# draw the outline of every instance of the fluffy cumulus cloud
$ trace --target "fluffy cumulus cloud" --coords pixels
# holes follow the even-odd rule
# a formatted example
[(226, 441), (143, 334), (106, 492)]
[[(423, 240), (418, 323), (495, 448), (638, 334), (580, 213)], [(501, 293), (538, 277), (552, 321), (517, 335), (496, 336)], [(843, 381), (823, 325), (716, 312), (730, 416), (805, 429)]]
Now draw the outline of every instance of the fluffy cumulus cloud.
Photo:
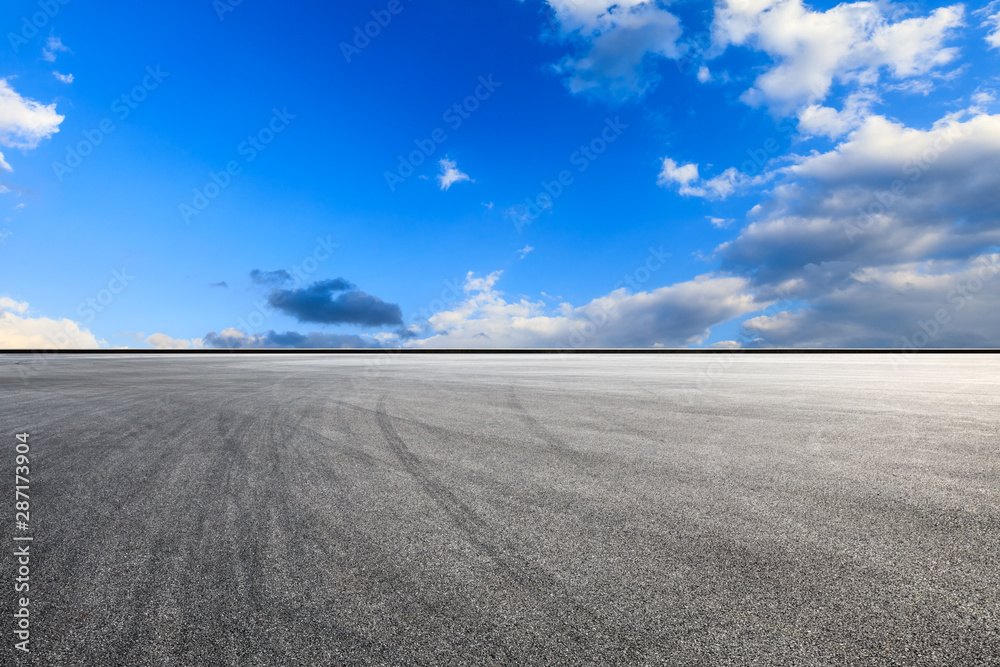
[(402, 315), (400, 307), (396, 304), (385, 302), (380, 298), (355, 289), (353, 285), (342, 278), (316, 282), (304, 288), (284, 289), (277, 288), (271, 291), (268, 301), (270, 306), (303, 322), (330, 324), (355, 324), (374, 327), (389, 325), (402, 325)]
[[(43, 140), (57, 132), (64, 117), (56, 112), (55, 104), (45, 105), (39, 102), (21, 96), (11, 85), (9, 78), (0, 78), (0, 145), (23, 150), (33, 149)], [(0, 168), (11, 171), (11, 167), (0, 152)]]
[(224, 349), (257, 349), (280, 348), (321, 349), (363, 348), (377, 348), (382, 346), (377, 339), (351, 334), (339, 334), (316, 332), (304, 334), (296, 332), (279, 333), (272, 330), (262, 333), (248, 334), (240, 330), (229, 328), (220, 333), (210, 332), (203, 338), (205, 347)]
[(546, 0), (560, 26), (560, 36), (580, 48), (579, 55), (566, 57), (556, 68), (565, 75), (567, 87), (574, 93), (588, 92), (614, 99), (623, 99), (644, 94), (657, 80), (653, 63), (657, 58), (675, 58), (681, 55), (683, 49), (677, 44), (683, 32), (678, 18), (654, 0)]
[(1000, 115), (979, 114), (963, 121), (952, 115), (925, 129), (910, 128), (875, 115), (830, 152), (813, 154), (782, 170), (783, 182), (774, 189), (775, 195), (758, 209), (757, 219), (744, 230), (740, 237), (719, 249), (728, 269), (749, 271), (768, 276), (780, 275), (797, 266), (825, 262), (846, 262), (869, 266), (956, 255), (969, 256), (1000, 241), (997, 213), (1000, 209)]
[(1000, 115), (966, 112), (953, 113), (927, 128), (912, 128), (879, 116), (871, 116), (831, 150), (798, 158), (795, 164), (781, 169), (770, 198), (754, 209), (752, 220), (735, 239), (717, 248), (723, 271), (748, 276), (759, 299), (784, 303), (783, 311), (759, 315), (744, 323), (744, 333), (757, 345), (791, 345), (892, 346), (989, 345), (989, 332), (1000, 330), (1000, 309), (996, 308), (1000, 281), (993, 278), (1000, 241)]
[(860, 125), (870, 114), (871, 107), (879, 101), (877, 95), (871, 89), (864, 89), (850, 94), (847, 98), (841, 110), (817, 104), (811, 105), (801, 110), (798, 115), (798, 128), (803, 137), (822, 136), (831, 139), (838, 139)]
[(83, 349), (100, 347), (105, 341), (98, 341), (91, 332), (80, 327), (78, 323), (68, 319), (57, 320), (44, 317), (32, 317), (28, 315), (29, 304), (6, 297), (0, 297), (0, 349)]
[(743, 100), (754, 105), (766, 105), (782, 113), (790, 113), (824, 101), (834, 83), (872, 85), (883, 74), (897, 80), (922, 76), (957, 59), (958, 49), (948, 45), (949, 40), (964, 21), (964, 7), (961, 3), (937, 8), (925, 16), (899, 16), (903, 8), (889, 3), (856, 2), (839, 4), (826, 11), (813, 11), (800, 0), (723, 0), (716, 7), (712, 29), (714, 47), (717, 52), (731, 46), (746, 46), (765, 52), (775, 61), (744, 94)]
[(646, 291), (631, 292), (624, 286), (577, 308), (565, 302), (553, 308), (540, 301), (534, 302), (524, 298), (509, 302), (496, 287), (502, 272), (495, 272), (484, 277), (476, 277), (470, 272), (464, 283), (464, 299), (451, 309), (436, 313), (427, 320), (431, 335), (408, 343), (411, 347), (434, 348), (574, 348), (684, 346), (703, 341), (712, 326), (763, 307), (747, 289), (747, 281), (743, 278), (719, 275), (704, 275), (690, 281)]

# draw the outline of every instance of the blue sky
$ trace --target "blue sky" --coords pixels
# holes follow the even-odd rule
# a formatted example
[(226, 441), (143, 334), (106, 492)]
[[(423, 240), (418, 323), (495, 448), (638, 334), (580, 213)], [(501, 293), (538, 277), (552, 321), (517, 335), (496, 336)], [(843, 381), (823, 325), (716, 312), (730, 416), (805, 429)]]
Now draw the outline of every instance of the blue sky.
[(946, 3), (803, 3), (792, 0), (693, 2), (529, 0), (256, 3), (206, 0), (171, 6), (50, 0), (5, 3), (0, 16), (0, 347), (414, 346), (418, 347), (997, 346), (1000, 321), (1000, 225), (999, 6)]

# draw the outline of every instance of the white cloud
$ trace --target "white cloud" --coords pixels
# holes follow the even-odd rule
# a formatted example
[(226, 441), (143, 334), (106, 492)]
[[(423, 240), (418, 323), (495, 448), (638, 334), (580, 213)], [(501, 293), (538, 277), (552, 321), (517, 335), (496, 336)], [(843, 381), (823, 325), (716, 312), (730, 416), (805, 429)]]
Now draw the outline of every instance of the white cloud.
[(456, 183), (464, 181), (474, 182), (469, 176), (458, 169), (456, 161), (445, 158), (439, 161), (440, 173), (437, 177), (440, 185), (440, 190), (447, 190)]
[(662, 165), (661, 171), (658, 177), (658, 184), (664, 186), (674, 183), (685, 186), (699, 179), (698, 170), (698, 165), (693, 163), (686, 164), (681, 166), (677, 162), (670, 158), (664, 158)]
[(845, 103), (843, 110), (839, 111), (833, 108), (814, 104), (801, 110), (798, 115), (799, 129), (805, 136), (825, 136), (831, 139), (835, 139), (840, 137), (859, 126), (870, 113), (870, 106), (878, 100), (873, 91), (864, 90), (849, 95)]
[(706, 83), (712, 80), (712, 76), (710, 71), (708, 67), (704, 65), (701, 65), (698, 70), (697, 75), (697, 80), (702, 83)]
[(800, 0), (723, 0), (716, 7), (713, 25), (714, 50), (720, 51), (731, 45), (756, 48), (770, 55), (775, 62), (744, 95), (744, 101), (753, 105), (766, 105), (782, 113), (789, 113), (825, 100), (834, 82), (853, 83), (869, 86), (877, 83), (881, 69), (897, 79), (919, 76), (956, 59), (959, 50), (944, 45), (955, 29), (963, 24), (964, 6), (960, 4), (937, 8), (925, 17), (915, 17), (893, 22), (889, 14), (899, 8), (888, 3), (857, 2), (839, 4), (824, 12), (811, 10)]
[(0, 229), (0, 244), (5, 243), (6, 239), (12, 235), (12, 231), (5, 229)]
[(160, 333), (154, 333), (146, 338), (146, 343), (155, 348), (160, 349), (189, 349), (193, 347), (201, 347), (201, 339), (188, 340), (182, 339), (176, 339), (166, 334)]
[(43, 49), (43, 59), (48, 62), (55, 62), (58, 53), (63, 52), (68, 52), (71, 50), (64, 45), (59, 37), (49, 36)]
[(81, 328), (79, 324), (68, 319), (57, 320), (43, 317), (30, 317), (26, 315), (29, 308), (28, 303), (16, 301), (8, 297), (0, 297), (0, 348), (13, 349), (75, 349), (98, 348), (105, 344), (103, 340), (99, 341), (87, 330)]
[(943, 42), (951, 36), (956, 29), (964, 25), (964, 4), (955, 4), (933, 10), (928, 16), (911, 18), (896, 23), (880, 25), (874, 32), (871, 41), (874, 48), (873, 64), (887, 66), (896, 78), (904, 78), (924, 74), (935, 68), (949, 63), (957, 58), (959, 50), (955, 47), (944, 47)]
[(980, 26), (989, 29), (985, 39), (990, 48), (995, 48), (1000, 49), (1000, 11), (997, 11), (1000, 6), (1000, 2), (995, 0), (984, 7), (973, 12), (978, 15), (985, 15), (985, 19)]
[(527, 245), (523, 248), (516, 251), (519, 253), (521, 259), (524, 259), (530, 252), (534, 250), (533, 246)]
[[(11, 86), (8, 78), (0, 78), (0, 145), (23, 150), (33, 149), (42, 141), (58, 131), (60, 123), (64, 120), (63, 116), (56, 113), (55, 104), (44, 105), (36, 101), (22, 97)], [(0, 167), (8, 171), (12, 170), (10, 165), (4, 160), (4, 156), (0, 152)]]
[(69, 84), (73, 83), (74, 79), (73, 74), (63, 74), (57, 71), (53, 71), (54, 77), (62, 83)]
[(759, 310), (767, 304), (759, 304), (746, 289), (747, 281), (742, 278), (719, 275), (702, 275), (690, 281), (632, 294), (623, 286), (578, 308), (564, 302), (553, 309), (541, 301), (533, 302), (525, 298), (508, 302), (495, 287), (501, 275), (499, 271), (479, 279), (469, 272), (464, 285), (465, 300), (449, 310), (436, 313), (427, 321), (433, 333), (429, 338), (408, 342), (413, 347), (503, 348), (547, 347), (554, 348), (683, 346), (703, 342), (712, 326), (743, 314)]
[(0, 311), (6, 311), (15, 313), (19, 315), (22, 315), (26, 313), (29, 306), (28, 302), (18, 302), (9, 297), (0, 297)]
[(729, 227), (734, 221), (733, 219), (729, 219), (716, 217), (712, 216), (705, 216), (713, 226), (720, 229), (724, 229)]
[(669, 187), (675, 184), (679, 186), (678, 191), (681, 195), (699, 197), (709, 199), (723, 199), (739, 190), (754, 184), (758, 184), (770, 177), (768, 175), (748, 176), (731, 167), (711, 178), (706, 179), (699, 176), (697, 164), (693, 163), (682, 165), (670, 158), (664, 158), (657, 182), (661, 187)]
[(655, 57), (675, 58), (682, 54), (678, 43), (682, 30), (678, 18), (659, 6), (655, 0), (546, 0), (554, 10), (562, 28), (561, 36), (564, 40), (581, 44), (585, 52), (577, 57), (567, 57), (556, 67), (557, 71), (566, 74), (567, 87), (574, 93), (588, 92), (618, 100), (642, 95), (658, 80), (650, 60)]
[(606, 26), (612, 19), (611, 13), (615, 10), (628, 11), (637, 9), (646, 4), (648, 0), (547, 0), (548, 4), (553, 8), (564, 29), (569, 32), (580, 30), (588, 31), (594, 31)]

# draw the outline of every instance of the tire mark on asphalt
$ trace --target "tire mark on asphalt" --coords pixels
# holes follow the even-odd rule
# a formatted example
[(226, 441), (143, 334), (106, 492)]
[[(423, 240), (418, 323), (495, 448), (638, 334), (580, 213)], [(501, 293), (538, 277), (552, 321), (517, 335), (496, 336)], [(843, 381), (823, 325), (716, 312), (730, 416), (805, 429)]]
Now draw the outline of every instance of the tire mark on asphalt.
[[(589, 634), (580, 631), (580, 627), (590, 628), (601, 627), (612, 631), (620, 641), (617, 647), (622, 653), (614, 653), (620, 659), (624, 654), (633, 663), (645, 657), (644, 644), (640, 640), (641, 634), (637, 628), (609, 624), (606, 618), (577, 600), (567, 586), (544, 570), (532, 564), (499, 538), (476, 513), (436, 479), (423, 463), (408, 447), (395, 430), (385, 408), (385, 393), (377, 403), (376, 418), (380, 429), (394, 454), (399, 458), (407, 472), (423, 489), (426, 494), (440, 507), (473, 546), (492, 561), (501, 573), (533, 598), (540, 607), (552, 609), (554, 619), (563, 616), (568, 609), (578, 618), (577, 622), (559, 621), (569, 638), (578, 645), (587, 647), (590, 656), (610, 647), (593, 645), (595, 639)], [(561, 600), (543, 594), (547, 591), (558, 590), (563, 596)]]
[(512, 408), (519, 419), (528, 426), (533, 435), (545, 442), (550, 450), (557, 454), (567, 455), (575, 459), (583, 458), (581, 454), (540, 424), (536, 418), (530, 414), (516, 396), (516, 387), (512, 386), (508, 391), (507, 400), (508, 406)]
[(531, 415), (516, 396), (516, 387), (511, 386), (507, 395), (508, 406), (514, 411), (516, 417), (526, 425), (531, 433), (545, 444), (547, 450), (589, 477), (596, 480), (598, 476), (586, 465), (599, 457), (591, 456), (574, 448), (552, 432)]
[(385, 410), (385, 395), (379, 399), (376, 415), (378, 425), (390, 448), (402, 464), (406, 472), (421, 486), (424, 491), (448, 516), (469, 542), (485, 555), (503, 572), (513, 579), (525, 584), (529, 583), (530, 579), (523, 570), (524, 563), (515, 565), (510, 557), (485, 539), (483, 534), (487, 529), (485, 523), (464, 503), (442, 484), (435, 479), (418, 457), (411, 452), (394, 428)]

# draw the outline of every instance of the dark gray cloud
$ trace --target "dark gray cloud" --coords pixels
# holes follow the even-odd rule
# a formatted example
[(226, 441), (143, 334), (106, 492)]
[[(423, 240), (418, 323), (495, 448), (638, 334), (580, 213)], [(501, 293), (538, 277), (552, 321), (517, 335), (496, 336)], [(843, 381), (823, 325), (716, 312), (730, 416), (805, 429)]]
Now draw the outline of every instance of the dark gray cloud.
[(392, 333), (401, 340), (408, 340), (416, 338), (420, 335), (418, 332), (401, 326)]
[(329, 324), (356, 324), (368, 326), (403, 325), (401, 308), (396, 304), (385, 302), (378, 297), (354, 289), (354, 285), (342, 278), (336, 278), (331, 280), (319, 281), (305, 288), (272, 290), (269, 299), (269, 304), (278, 310), (295, 317), (298, 321)]
[(319, 332), (302, 333), (289, 331), (282, 333), (272, 331), (249, 335), (233, 330), (227, 330), (220, 333), (210, 332), (203, 337), (204, 346), (221, 349), (258, 349), (291, 348), (305, 349), (380, 348), (380, 344), (376, 341), (352, 334), (335, 334)]
[(262, 285), (275, 286), (283, 284), (291, 280), (292, 278), (288, 271), (281, 269), (274, 271), (263, 271), (255, 269), (250, 272), (251, 279), (254, 283)]

